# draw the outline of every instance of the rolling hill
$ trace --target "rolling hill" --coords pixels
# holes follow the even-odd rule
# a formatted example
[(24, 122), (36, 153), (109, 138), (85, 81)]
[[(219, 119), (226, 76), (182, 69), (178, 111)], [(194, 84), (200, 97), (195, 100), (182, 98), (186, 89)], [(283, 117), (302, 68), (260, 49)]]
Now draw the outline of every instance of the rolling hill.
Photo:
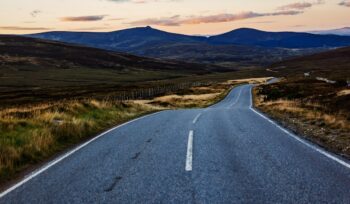
[(52, 65), (57, 68), (72, 68), (82, 66), (80, 67), (97, 68), (108, 68), (118, 70), (133, 69), (156, 70), (169, 70), (195, 72), (202, 72), (214, 70), (216, 66), (206, 66), (187, 63), (146, 58), (123, 53), (110, 51), (77, 45), (73, 45), (51, 41), (17, 36), (0, 36), (0, 55), (2, 58), (1, 62), (3, 66), (8, 65), (20, 65), (25, 66), (29, 65), (36, 66), (48, 66)]
[(162, 45), (172, 43), (196, 43), (201, 42), (207, 40), (203, 37), (191, 36), (171, 33), (158, 30), (153, 28), (149, 27), (141, 27), (122, 30), (118, 31), (108, 32), (100, 32), (96, 33), (92, 32), (49, 32), (29, 35), (29, 36), (39, 38), (71, 43), (75, 43), (100, 48), (117, 51), (132, 51), (145, 48), (151, 46), (158, 45)]
[(148, 58), (94, 48), (51, 41), (18, 36), (0, 35), (0, 96), (1, 104), (12, 103), (14, 99), (20, 101), (53, 100), (64, 97), (91, 96), (95, 94), (105, 95), (124, 87), (135, 87), (142, 83), (156, 83), (160, 80), (165, 81), (178, 78), (232, 70), (228, 70), (221, 67), (174, 61)]
[(271, 67), (272, 70), (286, 74), (290, 74), (294, 75), (298, 74), (301, 75), (306, 72), (311, 72), (311, 76), (316, 77), (323, 77), (331, 79), (340, 80), (350, 80), (350, 47), (346, 47), (342, 48), (336, 49), (329, 51), (320, 53), (301, 57), (295, 58), (281, 62), (273, 64)]
[(345, 36), (327, 35), (319, 35), (307, 33), (287, 32), (269, 32), (246, 28), (242, 28), (230, 32), (215, 36), (213, 36), (209, 39), (211, 43), (228, 44), (233, 44), (250, 45), (266, 47), (296, 48), (306, 48), (329, 47), (340, 47), (350, 45), (350, 37)]

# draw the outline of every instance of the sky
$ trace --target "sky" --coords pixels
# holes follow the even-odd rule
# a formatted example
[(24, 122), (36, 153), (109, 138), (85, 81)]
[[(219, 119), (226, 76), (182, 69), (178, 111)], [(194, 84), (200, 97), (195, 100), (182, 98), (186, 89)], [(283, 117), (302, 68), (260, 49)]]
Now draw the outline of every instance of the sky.
[(311, 31), (346, 27), (350, 27), (350, 0), (255, 0), (0, 0), (0, 34), (22, 34), (52, 31), (84, 31), (103, 32), (150, 25), (155, 28), (171, 32), (198, 35), (211, 35), (226, 32), (237, 28), (246, 27), (272, 31)]

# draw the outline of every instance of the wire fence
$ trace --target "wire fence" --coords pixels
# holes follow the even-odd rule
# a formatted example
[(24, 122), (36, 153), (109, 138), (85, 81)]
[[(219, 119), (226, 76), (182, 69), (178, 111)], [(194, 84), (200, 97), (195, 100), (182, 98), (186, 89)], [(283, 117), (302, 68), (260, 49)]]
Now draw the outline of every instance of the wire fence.
[(109, 96), (108, 99), (110, 99), (118, 101), (141, 100), (152, 99), (152, 98), (160, 96), (165, 95), (168, 93), (172, 93), (177, 92), (195, 87), (206, 86), (213, 84), (213, 82), (189, 82), (185, 83), (173, 84), (160, 85), (152, 87), (145, 88), (133, 89), (125, 91), (122, 91), (117, 93), (112, 96)]

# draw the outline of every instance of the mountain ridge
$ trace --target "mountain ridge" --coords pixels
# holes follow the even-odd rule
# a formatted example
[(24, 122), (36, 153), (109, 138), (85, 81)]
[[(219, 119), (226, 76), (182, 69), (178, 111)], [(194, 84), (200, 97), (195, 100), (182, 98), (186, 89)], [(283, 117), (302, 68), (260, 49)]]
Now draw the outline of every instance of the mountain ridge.
[(350, 37), (345, 36), (327, 35), (320, 35), (308, 33), (287, 31), (281, 32), (273, 32), (263, 31), (255, 29), (241, 28), (243, 29), (238, 29), (219, 35), (210, 37), (211, 42), (223, 44), (236, 44), (269, 47), (298, 48), (306, 48), (329, 47), (337, 47), (348, 46), (350, 42)]
[(313, 78), (317, 77), (321, 77), (328, 78), (335, 80), (350, 80), (350, 45), (349, 47), (345, 47), (331, 50), (324, 52), (294, 58), (273, 64), (268, 67), (272, 70), (286, 74), (290, 73), (302, 75), (307, 72), (310, 72)]
[(346, 46), (350, 45), (350, 36), (322, 35), (315, 34), (304, 32), (293, 32), (289, 31), (279, 32), (272, 32), (249, 28), (240, 28), (222, 34), (205, 37), (173, 33), (160, 30), (148, 26), (146, 27), (139, 27), (107, 32), (80, 32), (56, 31), (32, 34), (26, 36), (74, 43), (85, 44), (90, 46), (113, 50), (128, 51), (135, 47), (146, 46), (152, 44), (177, 43), (198, 43), (232, 45), (243, 45), (269, 47), (296, 48), (336, 47)]
[(195, 36), (166, 32), (148, 26), (146, 27), (139, 27), (116, 31), (108, 32), (62, 32), (58, 31), (26, 35), (31, 37), (58, 41), (77, 44), (114, 51), (124, 52), (135, 55), (146, 57), (185, 61), (195, 63), (208, 63), (232, 68), (235, 67), (249, 68), (251, 67), (265, 65), (288, 58), (305, 54), (309, 54), (331, 48), (346, 45), (350, 45), (350, 37), (316, 35), (307, 33), (283, 32), (270, 32), (247, 28), (243, 28), (235, 30), (219, 35), (207, 37), (199, 36)]

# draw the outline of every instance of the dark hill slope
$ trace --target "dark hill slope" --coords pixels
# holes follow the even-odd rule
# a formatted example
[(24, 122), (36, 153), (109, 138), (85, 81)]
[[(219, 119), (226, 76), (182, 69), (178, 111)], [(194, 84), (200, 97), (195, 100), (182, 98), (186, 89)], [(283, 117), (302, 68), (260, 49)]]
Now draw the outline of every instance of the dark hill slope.
[(65, 68), (83, 67), (92, 68), (108, 68), (118, 70), (128, 69), (151, 70), (168, 70), (194, 72), (204, 72), (216, 69), (218, 67), (212, 66), (204, 66), (202, 65), (155, 59), (140, 57), (128, 54), (102, 50), (94, 48), (68, 44), (45, 40), (16, 36), (0, 36), (0, 53), (2, 65), (10, 65), (45, 66), (49, 65), (50, 67)]
[[(227, 71), (226, 69), (209, 65), (204, 65), (174, 61), (154, 59), (142, 57), (138, 57), (133, 55), (80, 46), (45, 40), (16, 36), (0, 36), (0, 107), (5, 104), (22, 103), (41, 101), (47, 101), (65, 98), (88, 97), (105, 97), (117, 92), (135, 89), (142, 87), (153, 86), (160, 84), (173, 83), (173, 81), (183, 77), (194, 77), (199, 75), (221, 71)], [(191, 82), (190, 79), (185, 82)]]
[(284, 73), (297, 74), (301, 74), (307, 72), (313, 72), (311, 73), (313, 76), (317, 76), (335, 79), (350, 80), (350, 47), (345, 47), (325, 52), (307, 56), (301, 57), (296, 58), (288, 60), (272, 65), (272, 69)]

